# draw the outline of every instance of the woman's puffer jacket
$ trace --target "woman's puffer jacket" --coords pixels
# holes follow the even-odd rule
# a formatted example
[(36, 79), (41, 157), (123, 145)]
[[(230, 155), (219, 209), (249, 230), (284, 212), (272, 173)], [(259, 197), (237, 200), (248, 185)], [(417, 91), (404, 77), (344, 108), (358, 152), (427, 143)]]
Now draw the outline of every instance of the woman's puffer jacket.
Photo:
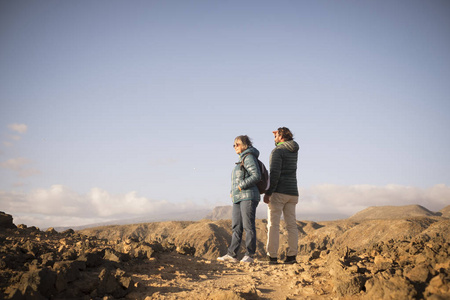
[[(231, 196), (233, 203), (237, 203), (241, 201), (247, 200), (260, 201), (260, 194), (256, 184), (260, 180), (261, 176), (257, 159), (259, 156), (259, 151), (253, 147), (249, 147), (239, 155), (240, 158), (234, 169), (233, 168), (231, 183)], [(244, 155), (244, 168), (241, 168), (241, 162)], [(246, 156), (249, 152), (250, 154)]]
[(270, 196), (274, 192), (290, 195), (298, 196), (297, 175), (296, 177), (299, 146), (295, 141), (291, 140), (278, 144), (272, 152), (270, 156), (270, 188), (265, 194)]

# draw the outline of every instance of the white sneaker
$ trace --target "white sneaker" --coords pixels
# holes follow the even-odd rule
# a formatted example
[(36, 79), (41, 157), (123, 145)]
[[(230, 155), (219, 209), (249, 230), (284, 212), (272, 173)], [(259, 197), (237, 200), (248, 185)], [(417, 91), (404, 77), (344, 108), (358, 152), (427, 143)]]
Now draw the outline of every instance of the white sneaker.
[(253, 263), (254, 261), (255, 260), (251, 257), (246, 255), (247, 256), (244, 256), (240, 262), (243, 263)]
[(227, 254), (225, 255), (216, 259), (219, 261), (226, 261), (233, 262), (237, 262), (239, 261), (235, 258)]

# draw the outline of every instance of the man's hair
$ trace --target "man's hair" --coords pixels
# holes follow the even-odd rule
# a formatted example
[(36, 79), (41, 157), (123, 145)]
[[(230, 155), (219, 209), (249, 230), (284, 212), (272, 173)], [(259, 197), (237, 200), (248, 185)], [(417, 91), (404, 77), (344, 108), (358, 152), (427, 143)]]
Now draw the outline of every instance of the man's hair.
[(285, 127), (282, 127), (278, 128), (278, 134), (281, 135), (282, 138), (287, 141), (292, 140), (293, 140), (293, 135), (291, 131), (287, 128)]
[(240, 135), (235, 138), (235, 140), (237, 140), (241, 141), (244, 147), (247, 148), (251, 147), (252, 145), (252, 143), (250, 139), (247, 135)]

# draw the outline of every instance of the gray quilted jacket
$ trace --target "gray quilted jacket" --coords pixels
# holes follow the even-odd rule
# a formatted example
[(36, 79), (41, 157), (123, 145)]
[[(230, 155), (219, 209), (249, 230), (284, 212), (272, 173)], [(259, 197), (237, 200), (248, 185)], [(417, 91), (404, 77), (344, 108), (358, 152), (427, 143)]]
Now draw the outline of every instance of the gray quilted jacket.
[(283, 143), (279, 143), (270, 155), (270, 187), (265, 194), (270, 195), (274, 192), (298, 196), (297, 176), (296, 176), (298, 156), (299, 146), (295, 141), (291, 140)]

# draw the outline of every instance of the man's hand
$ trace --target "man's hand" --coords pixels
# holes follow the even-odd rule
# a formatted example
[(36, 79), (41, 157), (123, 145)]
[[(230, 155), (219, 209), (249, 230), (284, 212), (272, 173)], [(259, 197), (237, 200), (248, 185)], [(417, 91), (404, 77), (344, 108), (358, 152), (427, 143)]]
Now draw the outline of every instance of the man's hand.
[(270, 197), (272, 196), (265, 194), (263, 199), (264, 203), (269, 204), (270, 202)]

